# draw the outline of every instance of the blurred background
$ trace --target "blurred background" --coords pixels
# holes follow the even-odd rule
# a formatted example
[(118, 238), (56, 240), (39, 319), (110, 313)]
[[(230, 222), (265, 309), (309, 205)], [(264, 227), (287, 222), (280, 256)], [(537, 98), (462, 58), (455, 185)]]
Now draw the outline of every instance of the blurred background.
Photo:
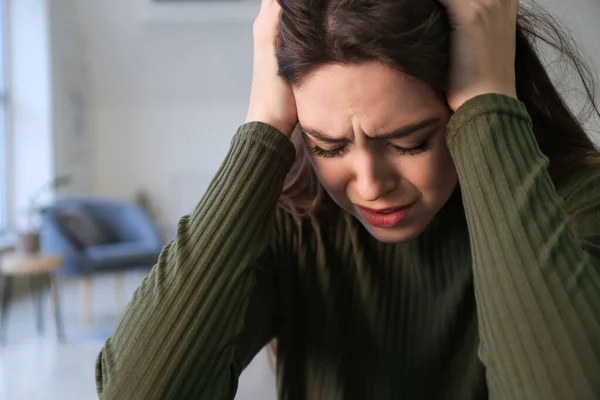
[[(0, 251), (0, 341), (0, 400), (95, 399), (94, 364), (96, 355), (117, 322), (133, 291), (152, 267), (162, 246), (173, 237), (179, 217), (190, 212), (202, 195), (228, 149), (229, 143), (245, 116), (252, 71), (252, 24), (261, 0), (0, 0)], [(600, 3), (596, 0), (537, 0), (569, 27), (595, 69), (600, 66)], [(275, 399), (274, 378), (265, 354), (261, 352), (242, 377), (237, 399)], [(568, 74), (548, 54), (548, 61), (575, 109), (582, 96)], [(600, 129), (598, 120), (590, 120), (590, 133)]]

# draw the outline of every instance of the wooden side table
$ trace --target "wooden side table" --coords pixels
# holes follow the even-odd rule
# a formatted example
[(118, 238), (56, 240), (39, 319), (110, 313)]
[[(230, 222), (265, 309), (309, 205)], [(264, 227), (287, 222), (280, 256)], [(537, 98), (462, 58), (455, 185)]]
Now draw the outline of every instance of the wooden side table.
[(0, 256), (0, 277), (4, 283), (4, 288), (2, 292), (0, 315), (0, 343), (4, 343), (6, 339), (8, 312), (13, 283), (16, 277), (25, 277), (29, 279), (29, 282), (34, 292), (34, 300), (37, 317), (37, 325), (38, 333), (42, 334), (44, 329), (43, 306), (43, 297), (48, 287), (53, 305), (53, 312), (59, 341), (64, 340), (64, 334), (60, 309), (58, 287), (53, 277), (53, 273), (64, 265), (63, 257), (38, 254), (39, 255), (30, 255), (13, 252)]

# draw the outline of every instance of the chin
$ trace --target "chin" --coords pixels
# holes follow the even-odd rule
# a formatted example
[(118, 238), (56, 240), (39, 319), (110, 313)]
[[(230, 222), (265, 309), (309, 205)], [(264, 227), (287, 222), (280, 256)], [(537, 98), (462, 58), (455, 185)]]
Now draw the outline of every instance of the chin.
[(401, 227), (397, 227), (388, 229), (384, 228), (378, 228), (361, 221), (363, 225), (372, 236), (377, 240), (384, 243), (399, 243), (409, 241), (416, 238), (424, 231), (424, 227), (421, 227), (413, 225)]

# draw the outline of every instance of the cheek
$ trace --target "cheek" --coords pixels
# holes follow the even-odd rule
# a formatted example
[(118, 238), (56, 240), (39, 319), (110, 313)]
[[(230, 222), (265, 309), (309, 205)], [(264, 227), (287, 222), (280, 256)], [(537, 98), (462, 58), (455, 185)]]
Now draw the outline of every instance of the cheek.
[(347, 185), (351, 179), (350, 172), (350, 168), (347, 167), (342, 160), (332, 159), (325, 159), (306, 154), (310, 160), (314, 170), (321, 184), (329, 194), (340, 206), (344, 207), (344, 203), (346, 203), (346, 189)]
[[(417, 156), (390, 156), (389, 163), (390, 168), (400, 181), (392, 196), (398, 198), (418, 196), (430, 207), (434, 208), (444, 203), (453, 191), (457, 181), (457, 176), (453, 161), (444, 142), (433, 143), (427, 152)], [(351, 202), (348, 198), (348, 185), (352, 180), (352, 165), (345, 164), (352, 161), (350, 156), (343, 160), (337, 159), (324, 159), (307, 153), (319, 181), (335, 202), (343, 208), (351, 209)]]
[(457, 182), (457, 176), (453, 160), (444, 142), (440, 143), (422, 155), (419, 161), (412, 164), (410, 177), (405, 174), (404, 176), (421, 194), (422, 198), (428, 203), (446, 202), (448, 194), (452, 192)]

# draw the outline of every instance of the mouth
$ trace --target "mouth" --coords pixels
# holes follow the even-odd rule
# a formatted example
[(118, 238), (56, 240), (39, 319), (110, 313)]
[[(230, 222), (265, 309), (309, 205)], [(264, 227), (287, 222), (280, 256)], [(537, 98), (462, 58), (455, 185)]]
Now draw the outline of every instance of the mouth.
[(412, 204), (404, 206), (381, 209), (371, 209), (358, 206), (361, 215), (366, 222), (374, 227), (383, 228), (391, 228), (395, 227), (405, 220), (409, 215), (415, 203)]

